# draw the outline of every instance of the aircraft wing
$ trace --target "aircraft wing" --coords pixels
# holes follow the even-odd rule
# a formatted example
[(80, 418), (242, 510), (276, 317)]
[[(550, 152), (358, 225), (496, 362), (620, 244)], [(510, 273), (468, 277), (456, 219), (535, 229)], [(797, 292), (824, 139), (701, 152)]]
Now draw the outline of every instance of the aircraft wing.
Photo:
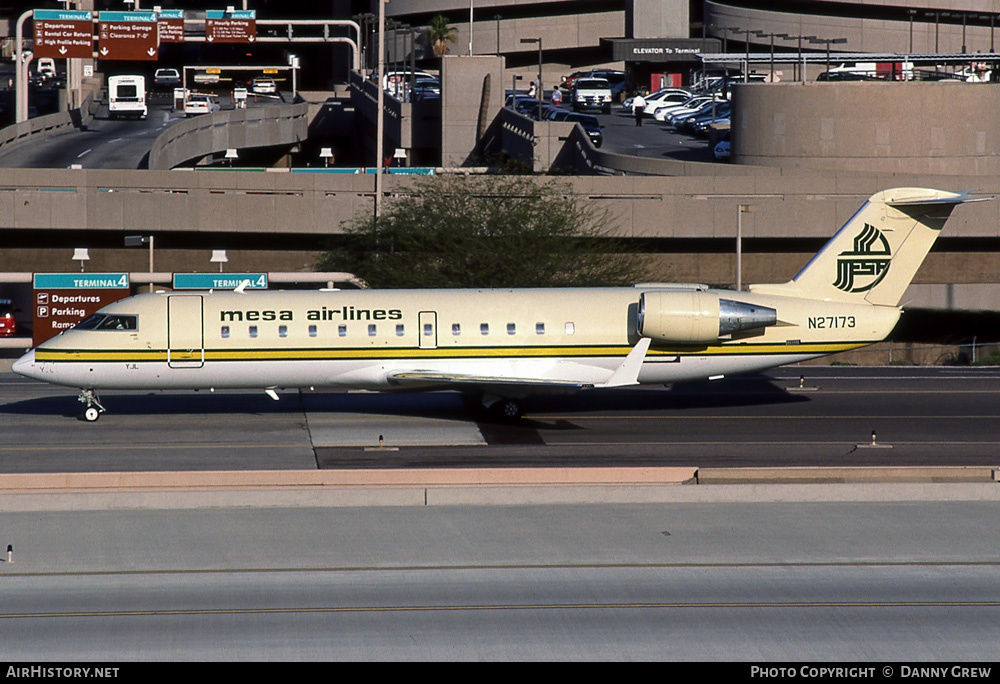
[(638, 384), (638, 375), (651, 342), (650, 338), (641, 338), (606, 382), (600, 383), (558, 379), (500, 376), (486, 376), (417, 370), (390, 372), (387, 377), (388, 381), (400, 386), (425, 387), (433, 386), (450, 387), (457, 389), (470, 388), (478, 388), (523, 392), (570, 392), (585, 389), (628, 386)]
[(397, 371), (389, 374), (387, 379), (392, 383), (400, 386), (425, 387), (435, 386), (450, 387), (457, 389), (470, 388), (489, 388), (540, 392), (553, 391), (574, 391), (596, 387), (594, 383), (590, 383), (536, 378), (523, 378), (496, 376), (481, 376), (462, 374), (455, 374), (427, 371)]

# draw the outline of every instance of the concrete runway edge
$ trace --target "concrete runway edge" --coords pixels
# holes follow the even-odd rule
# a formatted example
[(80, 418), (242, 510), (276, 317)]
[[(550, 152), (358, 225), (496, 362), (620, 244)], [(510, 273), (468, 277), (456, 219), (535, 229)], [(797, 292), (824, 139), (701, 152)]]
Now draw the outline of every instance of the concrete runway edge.
[(0, 475), (0, 512), (72, 510), (158, 510), (212, 508), (504, 505), (599, 504), (699, 502), (1000, 501), (1000, 469), (984, 467), (923, 468), (570, 468), (286, 471), (14, 474)]

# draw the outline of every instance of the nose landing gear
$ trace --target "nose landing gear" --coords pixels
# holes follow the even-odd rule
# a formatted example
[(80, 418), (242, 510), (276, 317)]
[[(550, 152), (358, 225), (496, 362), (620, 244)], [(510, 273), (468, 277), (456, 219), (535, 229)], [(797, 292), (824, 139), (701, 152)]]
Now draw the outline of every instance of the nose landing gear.
[(78, 397), (78, 401), (87, 405), (83, 415), (84, 420), (88, 422), (96, 422), (102, 413), (107, 410), (100, 403), (97, 393), (91, 389), (83, 389)]

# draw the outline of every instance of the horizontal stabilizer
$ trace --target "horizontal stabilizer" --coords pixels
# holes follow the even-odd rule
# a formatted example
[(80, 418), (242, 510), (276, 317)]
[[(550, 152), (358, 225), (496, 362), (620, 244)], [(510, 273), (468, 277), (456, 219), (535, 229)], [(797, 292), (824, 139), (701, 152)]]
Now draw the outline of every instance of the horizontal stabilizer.
[(599, 387), (618, 387), (638, 384), (638, 376), (652, 339), (644, 337), (640, 339), (627, 356), (621, 365), (607, 382), (597, 386)]

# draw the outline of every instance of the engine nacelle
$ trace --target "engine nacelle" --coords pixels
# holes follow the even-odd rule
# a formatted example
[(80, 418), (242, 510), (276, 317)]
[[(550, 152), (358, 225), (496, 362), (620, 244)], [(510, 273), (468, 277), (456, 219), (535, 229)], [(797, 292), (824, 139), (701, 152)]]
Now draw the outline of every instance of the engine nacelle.
[(721, 298), (715, 293), (694, 290), (689, 291), (658, 291), (644, 292), (640, 296), (637, 326), (640, 335), (660, 341), (689, 344), (713, 343), (725, 335), (761, 329), (777, 323), (776, 309)]

